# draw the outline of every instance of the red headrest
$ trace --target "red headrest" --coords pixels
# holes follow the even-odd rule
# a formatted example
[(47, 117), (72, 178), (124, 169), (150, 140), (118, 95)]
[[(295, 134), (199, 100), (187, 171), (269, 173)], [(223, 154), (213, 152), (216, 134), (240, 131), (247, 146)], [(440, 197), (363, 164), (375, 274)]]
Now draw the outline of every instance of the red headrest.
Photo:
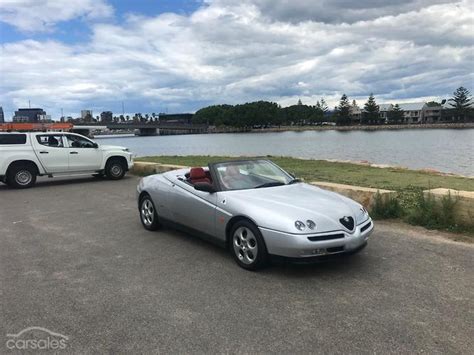
[(201, 167), (192, 167), (190, 171), (190, 179), (201, 179), (206, 178), (206, 175), (204, 169)]

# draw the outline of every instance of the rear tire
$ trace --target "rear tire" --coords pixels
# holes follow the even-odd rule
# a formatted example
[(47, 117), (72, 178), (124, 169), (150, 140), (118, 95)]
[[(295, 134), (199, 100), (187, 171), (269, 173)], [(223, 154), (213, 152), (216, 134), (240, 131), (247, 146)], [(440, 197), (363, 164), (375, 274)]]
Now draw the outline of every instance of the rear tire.
[(36, 182), (37, 176), (37, 172), (36, 168), (30, 164), (18, 164), (11, 166), (8, 170), (6, 178), (6, 182), (10, 187), (19, 189), (23, 189), (32, 187)]
[(245, 220), (237, 221), (232, 228), (230, 234), (230, 250), (237, 264), (244, 269), (254, 271), (265, 267), (268, 263), (268, 253), (262, 236), (259, 230), (252, 222)]
[(159, 222), (159, 218), (154, 204), (150, 196), (146, 194), (140, 199), (139, 210), (140, 215), (140, 219), (144, 228), (150, 231), (154, 231), (158, 230), (161, 226)]
[(126, 172), (126, 166), (122, 160), (117, 158), (112, 158), (107, 161), (105, 169), (105, 173), (108, 178), (112, 180), (119, 180), (123, 178)]

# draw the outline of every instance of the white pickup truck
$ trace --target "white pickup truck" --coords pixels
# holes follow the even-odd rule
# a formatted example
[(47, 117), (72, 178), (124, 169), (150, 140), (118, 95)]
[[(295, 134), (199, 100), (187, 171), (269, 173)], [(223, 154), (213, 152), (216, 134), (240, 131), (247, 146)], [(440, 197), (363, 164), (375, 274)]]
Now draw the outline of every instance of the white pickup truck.
[(96, 176), (106, 176), (113, 180), (121, 179), (133, 165), (133, 155), (127, 148), (115, 146), (99, 145), (93, 141), (79, 134), (64, 132), (5, 133), (0, 132), (0, 180), (10, 186), (17, 188), (28, 188), (35, 184), (37, 176), (45, 175), (51, 177), (55, 176), (92, 174)]

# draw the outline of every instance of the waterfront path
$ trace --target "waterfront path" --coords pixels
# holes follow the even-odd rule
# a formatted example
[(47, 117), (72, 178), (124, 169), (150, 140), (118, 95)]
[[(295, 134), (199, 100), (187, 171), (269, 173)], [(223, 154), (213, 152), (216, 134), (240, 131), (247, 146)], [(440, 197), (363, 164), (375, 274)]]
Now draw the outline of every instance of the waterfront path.
[(357, 256), (331, 263), (311, 266), (275, 265), (255, 274), (241, 269), (225, 251), (191, 236), (170, 230), (146, 232), (139, 222), (135, 197), (136, 177), (128, 177), (118, 182), (88, 178), (41, 181), (36, 188), (25, 190), (10, 190), (0, 184), (0, 339), (0, 353), (5, 353), (6, 333), (16, 333), (30, 326), (38, 326), (69, 336), (67, 352), (80, 353), (108, 352), (113, 353), (265, 353), (270, 352), (293, 353), (470, 353), (474, 347), (472, 332), (474, 325), (474, 246), (442, 239), (437, 233), (386, 222), (377, 224), (368, 247)]

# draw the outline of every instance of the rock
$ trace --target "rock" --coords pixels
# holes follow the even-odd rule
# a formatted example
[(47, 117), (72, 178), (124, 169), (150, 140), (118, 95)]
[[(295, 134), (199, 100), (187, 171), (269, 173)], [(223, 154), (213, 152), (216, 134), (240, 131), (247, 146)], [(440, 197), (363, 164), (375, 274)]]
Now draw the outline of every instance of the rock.
[(379, 193), (382, 199), (382, 202), (385, 203), (391, 198), (396, 197), (396, 192), (391, 190), (378, 189), (356, 186), (326, 182), (316, 181), (318, 182), (310, 182), (314, 185), (340, 194), (350, 198), (358, 202), (370, 211), (373, 207), (375, 202), (375, 196)]

